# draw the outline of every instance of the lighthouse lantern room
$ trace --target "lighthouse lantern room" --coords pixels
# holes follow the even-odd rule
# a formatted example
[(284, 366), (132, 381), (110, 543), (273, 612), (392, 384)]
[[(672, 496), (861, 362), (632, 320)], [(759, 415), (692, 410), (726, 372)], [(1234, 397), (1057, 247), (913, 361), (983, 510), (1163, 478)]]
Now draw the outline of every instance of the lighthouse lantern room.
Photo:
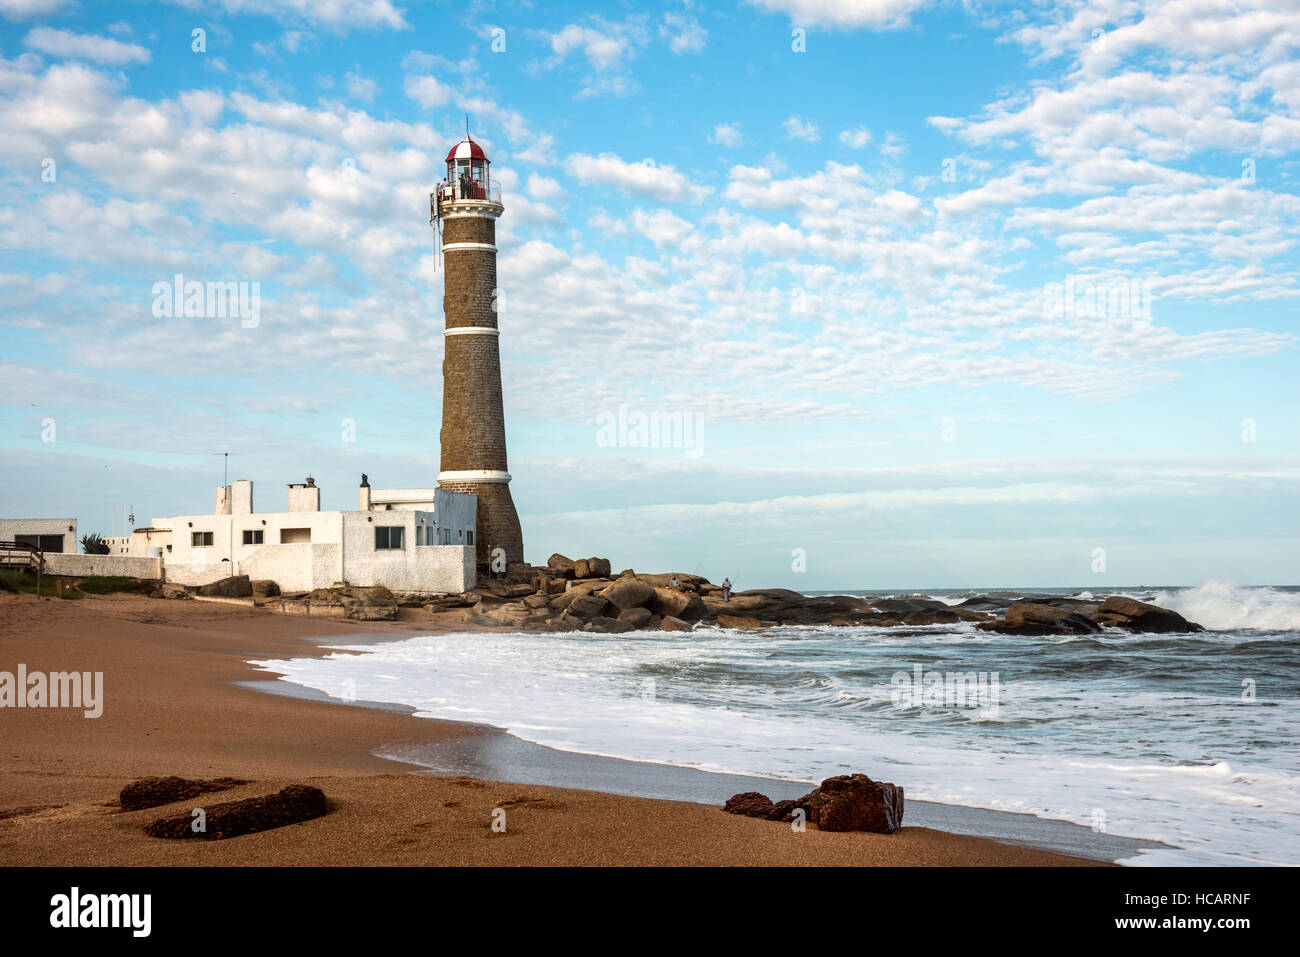
[(453, 146), (447, 156), (447, 184), (455, 199), (491, 200), (490, 163), (481, 147), (467, 135), (463, 140)]

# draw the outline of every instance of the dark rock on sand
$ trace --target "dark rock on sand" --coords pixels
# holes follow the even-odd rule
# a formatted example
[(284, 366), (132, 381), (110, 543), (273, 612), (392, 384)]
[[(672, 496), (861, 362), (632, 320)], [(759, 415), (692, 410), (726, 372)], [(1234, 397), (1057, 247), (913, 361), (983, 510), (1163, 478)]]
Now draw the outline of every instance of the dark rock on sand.
[(723, 810), (730, 813), (776, 821), (793, 821), (796, 810), (803, 809), (809, 822), (826, 831), (865, 831), (890, 835), (901, 827), (904, 810), (904, 789), (893, 784), (873, 781), (863, 773), (828, 778), (808, 794), (797, 800), (786, 800), (774, 803), (765, 795), (758, 792), (745, 792), (734, 795), (725, 804)]
[(1118, 627), (1132, 632), (1147, 633), (1179, 633), (1204, 631), (1203, 627), (1189, 621), (1174, 611), (1126, 597), (1113, 596), (1106, 599), (1093, 614), (1092, 619), (1100, 625)]
[(204, 809), (203, 829), (195, 832), (196, 818), (190, 813), (162, 818), (145, 826), (144, 831), (152, 837), (176, 839), (192, 838), (218, 840), (280, 827), (320, 817), (327, 813), (328, 803), (320, 788), (303, 785), (290, 785), (275, 794), (220, 804)]
[(904, 788), (892, 784), (873, 781), (863, 773), (828, 778), (806, 798), (809, 821), (823, 831), (865, 831), (874, 833), (891, 834), (901, 828), (904, 809)]
[(244, 780), (227, 777), (205, 780), (192, 780), (174, 776), (140, 778), (121, 789), (119, 797), (120, 806), (125, 811), (133, 811), (162, 805), (192, 798), (200, 794), (223, 790), (248, 783)]
[(250, 597), (253, 593), (251, 582), (247, 574), (227, 577), (198, 587), (194, 590), (197, 595), (208, 597)]
[(766, 818), (774, 811), (774, 804), (767, 796), (759, 792), (744, 792), (734, 795), (725, 802), (723, 810), (729, 813), (753, 817)]

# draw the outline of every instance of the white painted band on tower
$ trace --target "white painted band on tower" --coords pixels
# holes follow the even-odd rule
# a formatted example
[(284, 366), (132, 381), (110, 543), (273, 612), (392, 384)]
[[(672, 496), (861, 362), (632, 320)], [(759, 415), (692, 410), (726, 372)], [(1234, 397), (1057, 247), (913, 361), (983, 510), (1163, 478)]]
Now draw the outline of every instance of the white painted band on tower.
[(500, 336), (500, 330), (496, 328), (490, 327), (468, 326), (470, 327), (462, 327), (446, 329), (444, 333), (445, 336), (478, 334), (491, 335)]
[(491, 250), (495, 251), (497, 248), (495, 244), (489, 243), (467, 242), (459, 242), (455, 243), (445, 243), (442, 247), (443, 251), (468, 249), (479, 250)]
[(469, 482), (508, 483), (511, 479), (511, 475), (507, 472), (496, 470), (465, 470), (463, 471), (447, 471), (438, 473), (436, 480), (440, 482)]

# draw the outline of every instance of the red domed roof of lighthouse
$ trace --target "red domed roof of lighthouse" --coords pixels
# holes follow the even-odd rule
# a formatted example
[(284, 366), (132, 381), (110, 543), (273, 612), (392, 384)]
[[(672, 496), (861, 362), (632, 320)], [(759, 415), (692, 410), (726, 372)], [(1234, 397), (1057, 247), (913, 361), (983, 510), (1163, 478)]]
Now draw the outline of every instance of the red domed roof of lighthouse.
[(467, 135), (463, 140), (453, 146), (446, 157), (446, 161), (450, 162), (456, 159), (468, 159), (472, 158), (488, 160), (480, 145), (475, 142)]

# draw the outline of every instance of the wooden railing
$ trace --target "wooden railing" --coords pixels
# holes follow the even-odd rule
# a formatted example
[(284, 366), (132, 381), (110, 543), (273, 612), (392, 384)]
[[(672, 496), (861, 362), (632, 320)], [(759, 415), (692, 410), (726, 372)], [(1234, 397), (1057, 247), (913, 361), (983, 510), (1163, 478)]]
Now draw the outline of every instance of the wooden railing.
[(28, 543), (13, 541), (0, 541), (0, 568), (30, 568), (36, 572), (37, 582), (36, 593), (39, 598), (41, 594), (44, 566), (44, 556), (42, 550), (36, 546)]

